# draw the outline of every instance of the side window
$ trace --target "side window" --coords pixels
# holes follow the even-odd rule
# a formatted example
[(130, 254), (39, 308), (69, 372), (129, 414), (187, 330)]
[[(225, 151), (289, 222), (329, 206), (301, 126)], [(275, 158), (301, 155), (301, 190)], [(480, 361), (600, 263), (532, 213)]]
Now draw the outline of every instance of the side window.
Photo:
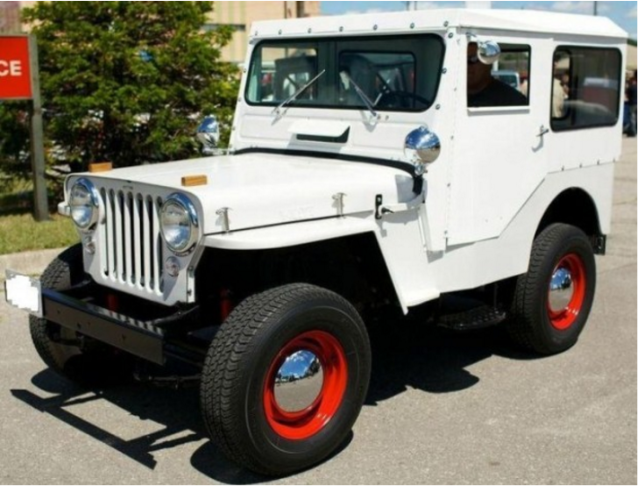
[(621, 83), (621, 55), (618, 49), (607, 49), (561, 46), (556, 49), (554, 56), (551, 115), (551, 128), (556, 131), (616, 125), (618, 118)]
[(527, 99), (527, 105), (529, 101), (529, 80), (530, 58), (530, 47), (522, 45), (511, 45), (501, 44), (502, 53), (499, 60), (496, 64), (495, 68), (492, 72), (492, 76), (522, 93)]
[(529, 106), (529, 78), (531, 51), (530, 46), (524, 45), (500, 43), (502, 54), (497, 62), (489, 66), (480, 62), (477, 55), (477, 43), (468, 43), (467, 56), (467, 98), (469, 107)]

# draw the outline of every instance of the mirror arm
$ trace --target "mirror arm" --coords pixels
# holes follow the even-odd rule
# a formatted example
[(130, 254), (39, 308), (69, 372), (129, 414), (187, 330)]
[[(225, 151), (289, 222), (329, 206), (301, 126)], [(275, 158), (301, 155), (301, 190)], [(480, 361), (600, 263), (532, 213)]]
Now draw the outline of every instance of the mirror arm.
[(423, 192), (423, 188), (424, 180), (423, 175), (420, 175), (416, 173), (418, 172), (414, 172), (413, 182), (413, 186), (412, 190), (415, 195), (419, 195)]

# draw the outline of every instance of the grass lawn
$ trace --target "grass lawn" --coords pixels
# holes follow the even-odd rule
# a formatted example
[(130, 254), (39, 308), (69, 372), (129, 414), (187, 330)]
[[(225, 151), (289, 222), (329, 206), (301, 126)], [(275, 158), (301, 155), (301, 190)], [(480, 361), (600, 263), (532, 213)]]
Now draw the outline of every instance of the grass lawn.
[(64, 217), (57, 214), (51, 214), (51, 221), (43, 222), (36, 222), (31, 214), (20, 214), (16, 215), (6, 215), (0, 216), (0, 255), (31, 250), (40, 250), (44, 249), (66, 247), (79, 241), (75, 226), (70, 218)]

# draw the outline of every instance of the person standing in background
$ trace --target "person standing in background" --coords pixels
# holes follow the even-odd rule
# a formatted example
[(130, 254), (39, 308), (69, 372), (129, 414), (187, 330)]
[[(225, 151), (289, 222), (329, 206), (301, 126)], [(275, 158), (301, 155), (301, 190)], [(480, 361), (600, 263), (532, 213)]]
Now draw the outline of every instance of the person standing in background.
[(637, 134), (637, 68), (634, 72), (633, 77), (629, 81), (626, 91), (627, 102), (629, 106), (630, 116), (630, 121), (629, 128), (627, 134), (631, 137), (635, 137)]

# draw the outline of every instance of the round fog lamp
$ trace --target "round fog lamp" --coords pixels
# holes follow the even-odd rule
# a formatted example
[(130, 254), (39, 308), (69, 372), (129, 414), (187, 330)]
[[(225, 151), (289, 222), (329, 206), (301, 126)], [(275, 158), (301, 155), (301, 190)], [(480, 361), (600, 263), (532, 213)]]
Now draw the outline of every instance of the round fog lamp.
[(167, 258), (165, 262), (165, 271), (167, 275), (174, 278), (178, 276), (180, 271), (180, 265), (179, 261), (176, 257), (172, 256)]
[(96, 246), (94, 241), (92, 237), (86, 237), (84, 240), (84, 247), (86, 252), (91, 255), (95, 254), (96, 250)]

